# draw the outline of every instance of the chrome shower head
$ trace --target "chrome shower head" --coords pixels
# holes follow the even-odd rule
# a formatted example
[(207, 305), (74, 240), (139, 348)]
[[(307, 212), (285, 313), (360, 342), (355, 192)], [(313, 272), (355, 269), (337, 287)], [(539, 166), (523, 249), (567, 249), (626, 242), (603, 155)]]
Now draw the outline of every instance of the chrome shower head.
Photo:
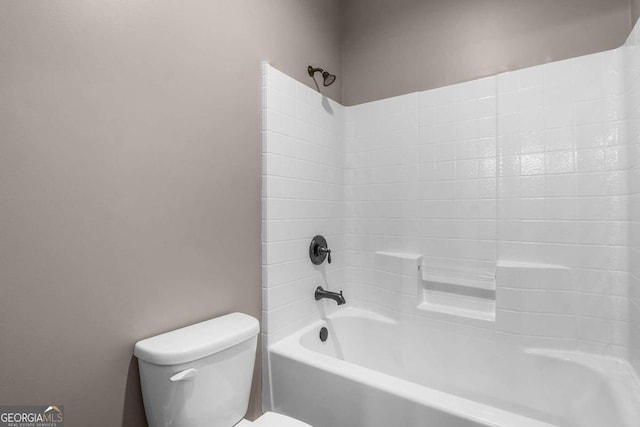
[(321, 68), (315, 68), (311, 66), (308, 66), (308, 74), (315, 80), (314, 76), (316, 72), (321, 72), (323, 77), (323, 86), (327, 87), (334, 83), (336, 79), (336, 75), (331, 74), (327, 71), (325, 71)]

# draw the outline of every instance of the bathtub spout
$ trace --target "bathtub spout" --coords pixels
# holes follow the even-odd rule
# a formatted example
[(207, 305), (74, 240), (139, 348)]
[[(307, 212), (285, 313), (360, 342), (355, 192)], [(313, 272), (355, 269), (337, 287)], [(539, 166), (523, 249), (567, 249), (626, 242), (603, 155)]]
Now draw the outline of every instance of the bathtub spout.
[(320, 286), (317, 286), (315, 293), (315, 300), (320, 300), (324, 298), (328, 298), (334, 300), (339, 305), (345, 304), (346, 302), (341, 291), (338, 293), (325, 290)]

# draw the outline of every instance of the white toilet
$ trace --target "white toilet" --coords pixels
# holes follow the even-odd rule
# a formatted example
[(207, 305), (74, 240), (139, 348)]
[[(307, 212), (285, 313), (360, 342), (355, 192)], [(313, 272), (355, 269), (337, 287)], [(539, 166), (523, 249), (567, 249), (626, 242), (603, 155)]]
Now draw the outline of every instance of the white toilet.
[(255, 318), (239, 312), (227, 315), (189, 326), (137, 342), (134, 353), (138, 360), (144, 405), (149, 427), (312, 427), (307, 424), (284, 415), (268, 412), (253, 422), (242, 420), (247, 410), (252, 379), (259, 325)]

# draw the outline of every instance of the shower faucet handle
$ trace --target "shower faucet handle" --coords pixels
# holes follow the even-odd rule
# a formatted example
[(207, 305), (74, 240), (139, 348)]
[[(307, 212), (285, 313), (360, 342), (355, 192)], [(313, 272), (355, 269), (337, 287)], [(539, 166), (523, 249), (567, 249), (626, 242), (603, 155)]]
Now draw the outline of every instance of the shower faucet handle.
[(318, 252), (321, 254), (327, 254), (327, 260), (328, 264), (331, 264), (331, 250), (323, 246), (319, 246), (318, 248)]
[(326, 258), (329, 264), (332, 262), (331, 255), (331, 251), (328, 247), (327, 241), (324, 237), (320, 235), (316, 235), (312, 240), (309, 249), (309, 255), (311, 262), (315, 265), (319, 265), (323, 263)]

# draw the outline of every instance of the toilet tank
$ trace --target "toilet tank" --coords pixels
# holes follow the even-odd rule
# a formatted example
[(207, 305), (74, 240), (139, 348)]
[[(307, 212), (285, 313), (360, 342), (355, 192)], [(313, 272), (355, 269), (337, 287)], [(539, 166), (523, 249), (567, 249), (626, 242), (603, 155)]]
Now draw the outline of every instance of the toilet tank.
[(138, 359), (143, 400), (149, 427), (231, 427), (243, 418), (247, 410), (254, 366), (259, 323), (254, 317), (240, 313), (233, 313), (139, 341), (135, 346), (134, 354)]

